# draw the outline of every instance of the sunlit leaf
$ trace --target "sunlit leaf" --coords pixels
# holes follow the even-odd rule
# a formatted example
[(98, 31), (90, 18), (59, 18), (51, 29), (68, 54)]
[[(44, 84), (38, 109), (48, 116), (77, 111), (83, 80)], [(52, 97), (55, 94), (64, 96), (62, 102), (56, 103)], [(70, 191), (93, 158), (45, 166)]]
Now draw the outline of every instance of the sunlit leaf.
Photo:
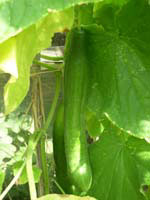
[[(34, 178), (35, 183), (39, 182), (40, 178), (42, 172), (41, 169), (36, 166), (33, 166), (33, 170)], [(24, 184), (28, 182), (27, 174), (26, 169), (27, 168), (24, 168), (21, 175), (18, 180), (17, 183), (20, 184)], [(14, 176), (16, 175), (21, 166), (24, 161), (20, 161), (16, 162), (13, 166), (13, 170)]]
[[(50, 13), (48, 16), (37, 23), (36, 26), (32, 26), (14, 37), (14, 47), (12, 43), (12, 48), (14, 48), (15, 54), (14, 59), (17, 64), (18, 70), (18, 78), (11, 76), (10, 80), (8, 82), (5, 87), (4, 94), (5, 109), (5, 113), (7, 114), (15, 110), (17, 107), (23, 100), (27, 93), (29, 89), (30, 79), (30, 69), (33, 59), (37, 53), (39, 53), (42, 49), (47, 47), (49, 46), (51, 41), (50, 40), (55, 32), (62, 31), (66, 28), (70, 28), (72, 24), (73, 20), (72, 14), (73, 15), (72, 9), (68, 9), (70, 10), (67, 10), (55, 13)], [(12, 50), (8, 48), (10, 47), (5, 45), (6, 49), (2, 49), (7, 52), (11, 51)], [(13, 74), (11, 73), (12, 67), (11, 69), (9, 65), (5, 65), (6, 69), (9, 68), (9, 73)], [(8, 64), (8, 57), (6, 57), (2, 60), (7, 64)]]
[[(5, 113), (7, 114), (12, 111), (20, 104), (27, 93), (29, 88), (30, 74), (30, 67), (33, 59), (35, 55), (36, 41), (36, 34), (35, 27), (32, 27), (28, 29), (16, 36), (16, 60), (18, 67), (18, 76), (17, 80), (16, 78), (12, 76), (8, 82), (5, 87), (4, 93), (5, 109)], [(32, 40), (32, 44), (31, 46), (31, 42)]]
[[(100, 117), (104, 114), (118, 126), (124, 129), (130, 133), (134, 134), (138, 137), (149, 137), (150, 133), (150, 110), (148, 109), (150, 106), (150, 59), (150, 8), (146, 1), (132, 0), (120, 10), (114, 12), (114, 7), (110, 5), (104, 5), (98, 9), (96, 14), (97, 18), (97, 23), (99, 19), (99, 26), (95, 25), (85, 28), (87, 32), (87, 49), (89, 61), (91, 68), (90, 74), (91, 80), (91, 89), (89, 99), (89, 108)], [(113, 15), (107, 19), (109, 11)]]
[(5, 71), (3, 72), (9, 73), (16, 78), (18, 78), (18, 69), (16, 59), (16, 41), (15, 37), (12, 37), (12, 38), (5, 42), (1, 44), (0, 45), (0, 70)]
[(80, 197), (73, 195), (65, 195), (55, 194), (51, 194), (49, 195), (48, 195), (38, 198), (38, 200), (63, 200), (61, 199), (66, 200), (96, 200), (96, 199), (92, 197), (87, 197), (89, 196), (85, 197)]
[(136, 200), (145, 200), (144, 196), (140, 193), (141, 185), (148, 184), (147, 178), (149, 177), (148, 174), (150, 174), (150, 146), (146, 141), (132, 137), (124, 137), (124, 133), (113, 133), (108, 130), (108, 132), (103, 134), (98, 142), (91, 145), (90, 150), (90, 155), (93, 172), (93, 182), (90, 190), (89, 195), (93, 196), (99, 199), (108, 200), (125, 200), (129, 199)]

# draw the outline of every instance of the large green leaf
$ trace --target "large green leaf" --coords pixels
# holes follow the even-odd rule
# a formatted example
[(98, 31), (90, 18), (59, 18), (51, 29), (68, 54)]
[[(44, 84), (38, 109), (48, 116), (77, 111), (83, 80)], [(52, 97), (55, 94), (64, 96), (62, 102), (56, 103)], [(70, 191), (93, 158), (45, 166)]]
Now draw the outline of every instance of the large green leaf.
[(149, 163), (150, 157), (150, 144), (145, 141), (146, 140), (136, 138), (134, 137), (129, 137), (131, 138), (127, 141), (127, 145), (131, 155), (134, 157), (139, 173), (140, 182), (144, 185), (150, 185), (150, 161)]
[(73, 8), (69, 8), (62, 11), (56, 12), (50, 12), (49, 15), (43, 18), (37, 22), (36, 27), (38, 43), (37, 52), (40, 52), (42, 48), (43, 49), (50, 46), (51, 42), (51, 40), (55, 32), (61, 32), (65, 29), (70, 29), (73, 23), (73, 14), (74, 16)]
[(17, 65), (18, 69), (18, 78), (12, 76), (8, 82), (5, 87), (4, 93), (5, 109), (5, 113), (7, 114), (15, 109), (21, 102), (27, 93), (29, 88), (29, 87), (30, 67), (32, 63), (32, 61), (36, 53), (36, 35), (35, 26), (33, 26), (16, 36), (15, 41), (16, 39), (15, 46), (15, 52), (16, 50), (15, 57), (12, 59), (16, 60)]
[(46, 17), (40, 20), (35, 26), (31, 26), (16, 36), (11, 38), (0, 45), (0, 50), (2, 47), (2, 56), (0, 62), (0, 66), (2, 70), (7, 72), (12, 75), (5, 87), (4, 95), (5, 109), (5, 113), (7, 114), (11, 112), (16, 109), (18, 105), (22, 102), (28, 91), (30, 82), (30, 67), (32, 63), (34, 56), (44, 48), (48, 47), (51, 41), (50, 40), (53, 36), (55, 32), (61, 31), (65, 28), (71, 28), (73, 21), (73, 9), (68, 9), (66, 10), (55, 13), (51, 13)]
[(5, 72), (8, 73), (12, 74), (14, 77), (18, 78), (18, 70), (16, 60), (16, 41), (15, 37), (9, 39), (8, 40), (1, 44), (0, 45), (0, 56), (1, 54), (0, 61), (0, 70)]
[[(150, 137), (150, 109), (149, 111), (150, 103), (150, 58), (149, 54), (150, 50), (150, 8), (146, 1), (132, 0), (120, 10), (118, 10), (111, 5), (101, 5), (97, 8), (95, 20), (102, 25), (93, 25), (86, 28), (87, 34), (87, 50), (91, 68), (90, 76), (91, 78), (91, 87), (89, 103), (89, 108), (99, 115), (105, 114), (115, 123), (120, 127), (123, 128), (130, 133), (140, 137)], [(110, 13), (110, 17), (108, 17), (108, 13)]]
[[(48, 15), (49, 12), (54, 12), (59, 10), (63, 10), (77, 4), (92, 2), (97, 2), (101, 0), (49, 0), (38, 0), (38, 3), (37, 0), (13, 0), (15, 1), (9, 0), (1, 0), (0, 3), (0, 28), (1, 26), (0, 35), (0, 43), (15, 35), (19, 32), (32, 25), (42, 18)], [(121, 4), (127, 1), (125, 0), (106, 0), (106, 2), (112, 2), (116, 4)]]
[(141, 184), (149, 184), (150, 182), (146, 179), (148, 179), (150, 171), (150, 145), (143, 140), (135, 138), (131, 136), (127, 137), (122, 133), (116, 134), (109, 131), (103, 134), (99, 141), (90, 146), (90, 155), (93, 172), (93, 182), (90, 190), (89, 195), (93, 196), (101, 200), (128, 200), (126, 199), (133, 200), (142, 200), (146, 198), (140, 193)]

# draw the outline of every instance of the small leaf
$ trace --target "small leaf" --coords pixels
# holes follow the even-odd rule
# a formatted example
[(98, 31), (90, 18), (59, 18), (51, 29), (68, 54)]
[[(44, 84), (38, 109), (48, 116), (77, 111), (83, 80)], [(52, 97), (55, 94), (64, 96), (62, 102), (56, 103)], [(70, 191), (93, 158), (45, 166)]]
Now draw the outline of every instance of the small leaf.
[(4, 165), (4, 161), (3, 160), (7, 158), (9, 158), (9, 159), (13, 157), (16, 150), (16, 148), (13, 144), (12, 146), (12, 141), (13, 141), (11, 137), (8, 135), (8, 131), (6, 127), (5, 127), (3, 123), (0, 123), (0, 166), (3, 162)]
[[(36, 166), (33, 166), (33, 170), (34, 178), (35, 183), (38, 183), (40, 179), (41, 173), (42, 173), (41, 169)], [(24, 184), (28, 182), (27, 174), (26, 169), (27, 168), (24, 168), (21, 175), (18, 180), (18, 184)], [(21, 166), (23, 162), (24, 161), (19, 161), (13, 165), (13, 170), (14, 176), (16, 175)]]
[(101, 122), (98, 118), (95, 113), (91, 112), (88, 112), (87, 117), (87, 121), (86, 119), (88, 133), (90, 136), (95, 138), (101, 135), (101, 134), (104, 130), (103, 124)]

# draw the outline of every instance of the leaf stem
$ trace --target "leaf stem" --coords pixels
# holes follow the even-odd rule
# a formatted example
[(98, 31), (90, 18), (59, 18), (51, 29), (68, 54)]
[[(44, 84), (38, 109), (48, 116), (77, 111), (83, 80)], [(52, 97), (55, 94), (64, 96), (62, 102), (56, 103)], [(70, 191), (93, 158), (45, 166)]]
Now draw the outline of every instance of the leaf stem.
[(58, 66), (58, 64), (56, 67), (56, 64), (52, 64), (44, 63), (35, 59), (33, 60), (33, 64), (39, 65), (46, 68), (51, 71), (55, 70), (59, 70), (57, 69), (61, 70), (62, 66), (63, 65)]
[(45, 135), (43, 135), (41, 139), (40, 147), (41, 151), (41, 158), (42, 170), (43, 178), (44, 188), (44, 192), (45, 196), (47, 194), (49, 194), (49, 177), (48, 172), (47, 159), (45, 149)]
[(54, 178), (53, 181), (61, 192), (62, 194), (66, 194), (59, 184), (57, 182)]
[(16, 182), (22, 173), (23, 170), (25, 166), (25, 161), (20, 168), (18, 172), (14, 177), (7, 187), (2, 193), (0, 196), (0, 200), (4, 200), (3, 199), (7, 194)]
[(55, 95), (52, 103), (51, 108), (49, 113), (45, 124), (43, 129), (44, 129), (46, 132), (48, 128), (50, 123), (51, 123), (53, 117), (56, 107), (60, 91), (61, 85), (61, 74), (60, 72), (56, 72), (56, 84)]
[(48, 60), (55, 61), (63, 61), (64, 57), (62, 56), (49, 56), (41, 54), (40, 53), (40, 57)]
[(30, 196), (31, 200), (36, 200), (37, 198), (36, 185), (35, 187), (34, 176), (32, 166), (32, 155), (28, 156), (27, 155), (26, 165), (27, 175), (29, 186)]
[(41, 154), (42, 162), (43, 174), (44, 186), (45, 194), (48, 194), (49, 192), (49, 181), (48, 170), (46, 157), (45, 148), (45, 133), (47, 130), (49, 126), (50, 125), (53, 118), (53, 117), (56, 107), (59, 95), (61, 86), (61, 74), (62, 73), (58, 72), (56, 74), (56, 85), (55, 94), (50, 110), (45, 124), (43, 129), (42, 130), (42, 134), (43, 136), (41, 140)]

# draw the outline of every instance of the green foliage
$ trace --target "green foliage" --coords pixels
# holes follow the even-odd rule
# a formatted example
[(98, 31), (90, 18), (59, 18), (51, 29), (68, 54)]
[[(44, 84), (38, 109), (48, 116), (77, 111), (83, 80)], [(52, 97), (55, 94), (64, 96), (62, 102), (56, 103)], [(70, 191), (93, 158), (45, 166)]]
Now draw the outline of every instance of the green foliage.
[(0, 3), (0, 25), (1, 29), (0, 36), (0, 42), (2, 42), (10, 37), (11, 37), (17, 34), (21, 30), (23, 30), (35, 24), (42, 18), (43, 18), (52, 12), (63, 10), (77, 4), (82, 3), (95, 2), (99, 0), (69, 0), (71, 1), (59, 0), (54, 1), (52, 0), (39, 0), (38, 3), (34, 0), (21, 0), (23, 1), (18, 0), (14, 1), (8, 0), (2, 0)]
[[(1, 112), (0, 119), (0, 191), (2, 188), (2, 184), (4, 189), (6, 186), (13, 177), (13, 175), (12, 171), (16, 164), (16, 162), (21, 162), (22, 159), (26, 148), (25, 146), (27, 143), (28, 138), (29, 134), (29, 130), (31, 129), (32, 121), (30, 117), (30, 116), (23, 114), (19, 112), (17, 113), (13, 113), (6, 117)], [(24, 192), (20, 188), (16, 189), (16, 187), (11, 193), (11, 197), (17, 199), (18, 194), (20, 194)], [(39, 171), (40, 170), (34, 169), (37, 171), (36, 174), (39, 174), (38, 176), (40, 176)], [(36, 180), (38, 180), (38, 177), (37, 178)], [(4, 185), (3, 184), (4, 181)]]
[[(66, 49), (67, 53), (65, 59), (65, 82), (64, 87), (65, 113), (54, 126), (58, 135), (57, 141), (54, 134), (54, 153), (58, 182), (63, 188), (67, 187), (70, 180), (83, 191), (87, 191), (89, 189), (88, 194), (100, 200), (139, 200), (150, 199), (150, 147), (149, 143), (150, 137), (150, 64), (150, 5), (148, 0), (72, 0), (68, 1), (62, 0), (39, 0), (38, 3), (34, 0), (24, 0), (20, 1), (2, 0), (0, 3), (0, 53), (1, 57), (0, 62), (0, 70), (11, 74), (11, 78), (6, 85), (4, 91), (5, 111), (6, 115), (17, 108), (23, 100), (29, 90), (30, 82), (30, 67), (35, 56), (43, 49), (48, 47), (55, 32), (71, 29), (74, 19), (74, 24), (78, 29), (72, 28), (71, 33), (78, 33), (70, 39), (70, 33)], [(21, 120), (17, 118), (13, 119), (2, 116), (0, 120), (0, 191), (5, 177), (4, 171), (9, 165), (14, 167), (15, 175), (19, 168), (28, 140), (29, 132), (27, 127), (23, 129)], [(36, 145), (33, 140), (36, 138), (30, 138), (33, 139), (28, 147), (28, 151), (30, 159), (29, 168), (32, 169), (32, 154)], [(38, 199), (57, 199), (66, 198), (81, 199), (74, 196), (48, 195)], [(85, 127), (94, 141), (92, 144), (86, 145), (86, 135), (83, 134)], [(26, 170), (24, 170), (18, 182), (22, 184), (27, 182)], [(36, 182), (38, 182), (42, 171), (33, 167)], [(80, 171), (85, 163), (86, 169), (90, 169), (90, 163), (88, 159), (90, 153), (90, 159), (92, 167), (92, 172), (88, 170), (81, 175)], [(66, 183), (65, 177), (69, 176), (72, 178)], [(92, 185), (90, 189), (88, 187), (92, 178)], [(84, 112), (85, 105), (89, 112)], [(86, 65), (89, 70), (84, 70)], [(86, 196), (82, 199), (89, 199)]]
[(91, 145), (90, 150), (90, 154), (93, 172), (93, 181), (92, 186), (89, 192), (90, 195), (103, 200), (107, 199), (112, 200), (110, 199), (123, 200), (130, 199), (141, 200), (145, 198), (140, 192), (141, 183), (144, 185), (149, 184), (150, 183), (146, 181), (149, 176), (150, 162), (150, 146), (143, 140), (132, 137), (125, 137), (123, 132), (112, 132), (109, 130), (103, 134), (99, 141)]
[[(92, 25), (84, 28), (87, 32), (87, 51), (91, 68), (90, 74), (91, 76), (91, 87), (89, 99), (89, 108), (95, 112), (100, 118), (102, 114), (106, 114), (115, 124), (121, 128), (123, 128), (130, 133), (135, 135), (138, 137), (149, 137), (150, 131), (150, 115), (148, 107), (149, 107), (149, 95), (150, 87), (149, 82), (150, 72), (149, 68), (150, 62), (149, 56), (150, 46), (149, 38), (150, 28), (150, 9), (146, 1), (136, 1), (132, 0), (121, 9), (117, 10), (111, 5), (100, 5), (96, 10), (96, 21), (100, 25)], [(130, 26), (127, 24), (130, 22)]]
[(0, 168), (0, 192), (1, 194), (3, 183), (5, 178), (5, 174)]
[[(21, 32), (16, 38), (16, 43), (15, 41), (16, 48), (15, 46), (16, 56), (13, 57), (13, 60), (16, 60), (18, 73), (18, 77), (16, 79), (13, 75), (8, 82), (5, 87), (4, 93), (5, 109), (5, 113), (7, 114), (11, 112), (15, 109), (17, 108), (17, 107), (22, 101), (26, 95), (28, 91), (29, 87), (30, 67), (32, 63), (32, 61), (35, 55), (36, 41), (35, 26), (33, 26), (23, 32)], [(31, 39), (32, 41), (32, 49), (31, 46)], [(29, 50), (30, 48), (30, 52)]]
[[(38, 53), (44, 48), (48, 47), (50, 43), (50, 40), (55, 32), (61, 31), (66, 28), (70, 28), (72, 24), (73, 20), (73, 12), (72, 8), (67, 10), (55, 13), (51, 13), (47, 16), (38, 21), (37, 24), (35, 24), (26, 29), (14, 37), (11, 38), (5, 42), (0, 45), (0, 52), (2, 56), (0, 62), (0, 69), (12, 75), (5, 87), (4, 94), (5, 110), (5, 114), (8, 114), (16, 109), (20, 104), (23, 100), (27, 93), (29, 89), (30, 79), (30, 67), (35, 56)], [(32, 40), (32, 45), (30, 44)]]
[[(38, 183), (40, 179), (41, 173), (42, 173), (41, 169), (34, 165), (33, 164), (33, 169), (34, 179), (35, 183)], [(28, 181), (26, 169), (25, 167), (20, 177), (19, 178), (17, 183), (20, 184), (26, 184)], [(15, 163), (14, 163), (13, 167), (13, 171), (14, 175), (15, 176), (23, 163), (23, 161), (19, 161)]]
[(91, 112), (88, 111), (86, 119), (87, 129), (89, 136), (91, 136), (91, 137), (96, 139), (96, 137), (99, 137), (104, 130), (104, 127), (102, 123), (103, 119), (99, 120), (95, 113)]

